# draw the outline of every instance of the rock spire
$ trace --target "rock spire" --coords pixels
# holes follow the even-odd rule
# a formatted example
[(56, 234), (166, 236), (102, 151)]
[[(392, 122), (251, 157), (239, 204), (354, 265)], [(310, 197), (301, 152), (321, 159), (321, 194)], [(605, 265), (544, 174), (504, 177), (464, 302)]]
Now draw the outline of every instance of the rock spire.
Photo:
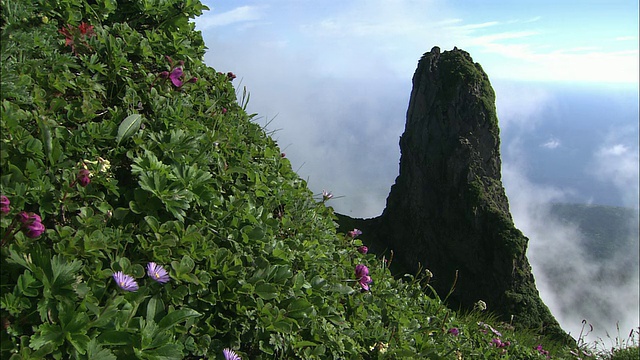
[(376, 247), (394, 251), (395, 261), (400, 261), (409, 272), (417, 272), (420, 267), (428, 269), (434, 274), (431, 284), (443, 299), (456, 284), (447, 301), (452, 308), (471, 309), (479, 299), (486, 303), (489, 311), (496, 313), (504, 320), (551, 335), (564, 340), (568, 338), (539, 296), (526, 254), (528, 240), (514, 225), (510, 214), (508, 200), (501, 182), (500, 139), (494, 92), (486, 74), (467, 52), (457, 49), (442, 52), (436, 47), (423, 55), (414, 74), (405, 130), (400, 140), (401, 157), (399, 174), (388, 196), (386, 208), (380, 217), (359, 223)]

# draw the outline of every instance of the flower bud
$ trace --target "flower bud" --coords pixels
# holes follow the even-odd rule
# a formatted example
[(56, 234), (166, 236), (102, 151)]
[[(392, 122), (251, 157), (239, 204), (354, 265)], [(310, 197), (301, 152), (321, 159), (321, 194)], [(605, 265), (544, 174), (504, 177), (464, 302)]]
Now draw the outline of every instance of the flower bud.
[(0, 213), (3, 215), (5, 215), (9, 213), (10, 211), (10, 201), (6, 196), (2, 195), (1, 197), (0, 195)]
[(86, 169), (81, 169), (78, 174), (77, 176), (77, 180), (79, 184), (83, 187), (85, 187), (91, 182), (90, 177), (90, 171)]

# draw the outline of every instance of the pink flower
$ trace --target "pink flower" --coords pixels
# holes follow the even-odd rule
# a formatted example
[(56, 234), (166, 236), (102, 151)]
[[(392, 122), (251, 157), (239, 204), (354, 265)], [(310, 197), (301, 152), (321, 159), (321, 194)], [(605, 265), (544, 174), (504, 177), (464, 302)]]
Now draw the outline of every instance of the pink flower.
[(236, 78), (236, 75), (231, 72), (228, 72), (227, 75), (228, 80), (231, 81)]
[(183, 69), (179, 67), (174, 68), (169, 75), (169, 78), (176, 87), (181, 87), (183, 83), (181, 79), (180, 79), (183, 75)]
[(16, 217), (21, 223), (26, 225), (26, 224), (30, 222), (31, 217), (30, 214), (25, 211), (22, 211), (16, 215)]
[(369, 270), (367, 266), (363, 264), (357, 264), (355, 268), (355, 273), (356, 279), (360, 280), (363, 277), (369, 275)]
[(78, 182), (82, 187), (86, 187), (91, 181), (90, 176), (90, 171), (86, 169), (82, 169), (78, 172), (77, 179)]
[(498, 348), (502, 348), (506, 347), (510, 345), (510, 343), (509, 341), (503, 342), (498, 338), (493, 338), (495, 339), (492, 339), (491, 343)]
[(25, 226), (25, 235), (30, 238), (36, 238), (40, 236), (44, 233), (46, 229), (42, 223), (38, 221), (33, 221), (33, 222)]
[(0, 213), (4, 215), (8, 214), (10, 211), (10, 201), (7, 196), (2, 195), (1, 197), (0, 195)]
[(29, 213), (22, 211), (16, 215), (17, 220), (23, 224), (22, 229), (27, 237), (32, 238), (36, 238), (40, 236), (46, 229), (42, 223), (41, 217), (37, 214), (33, 213)]
[(223, 107), (222, 110), (222, 114), (226, 114), (228, 110), (227, 109)]
[(353, 230), (349, 231), (347, 233), (349, 237), (354, 238), (362, 234), (362, 231), (354, 228)]
[(459, 334), (459, 329), (454, 327), (454, 328), (449, 329), (448, 332), (449, 333), (453, 335), (454, 336), (458, 336)]
[(367, 254), (368, 252), (368, 247), (363, 245), (363, 246), (358, 247), (358, 252), (360, 252), (362, 254)]
[(367, 291), (371, 290), (370, 289), (369, 285), (372, 281), (371, 277), (368, 275), (364, 275), (359, 279), (359, 283), (362, 288), (362, 290)]

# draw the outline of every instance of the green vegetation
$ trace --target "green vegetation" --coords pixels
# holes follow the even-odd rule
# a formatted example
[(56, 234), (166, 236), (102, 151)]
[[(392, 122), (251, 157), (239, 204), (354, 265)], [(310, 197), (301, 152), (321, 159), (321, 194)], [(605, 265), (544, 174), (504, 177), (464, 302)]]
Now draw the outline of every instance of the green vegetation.
[[(528, 332), (518, 332), (481, 311), (463, 315), (447, 309), (438, 297), (426, 297), (423, 278), (407, 275), (397, 279), (390, 274), (388, 261), (356, 250), (362, 241), (335, 231), (333, 209), (314, 197), (275, 144), (244, 110), (244, 96), (238, 104), (231, 73), (217, 72), (203, 63), (204, 42), (189, 20), (207, 9), (197, 1), (167, 0), (111, 1), (56, 0), (2, 1), (0, 154), (1, 229), (0, 315), (2, 322), (0, 353), (3, 359), (177, 359), (222, 358), (222, 349), (231, 348), (245, 359), (318, 358), (361, 359), (405, 358), (544, 359), (548, 350), (553, 357), (573, 358), (568, 349)], [(357, 264), (365, 264), (373, 281), (368, 292), (353, 272)]]
[(442, 80), (443, 86), (443, 92), (446, 103), (457, 96), (460, 96), (461, 91), (472, 91), (474, 95), (478, 97), (482, 104), (482, 109), (487, 109), (485, 116), (489, 119), (492, 126), (491, 131), (497, 136), (499, 136), (499, 130), (498, 119), (495, 104), (495, 93), (486, 74), (483, 70), (480, 64), (473, 62), (469, 54), (462, 50), (455, 49), (451, 51), (444, 51), (440, 56), (439, 65), (442, 73), (446, 78)]

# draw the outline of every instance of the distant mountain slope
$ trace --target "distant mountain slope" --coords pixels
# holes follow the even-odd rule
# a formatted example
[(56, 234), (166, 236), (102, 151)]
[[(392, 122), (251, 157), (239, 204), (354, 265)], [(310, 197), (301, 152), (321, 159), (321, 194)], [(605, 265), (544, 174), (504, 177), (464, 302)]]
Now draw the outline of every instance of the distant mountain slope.
[(633, 209), (620, 207), (597, 205), (556, 203), (551, 206), (550, 213), (566, 224), (573, 224), (578, 227), (583, 236), (581, 245), (590, 257), (603, 260), (610, 259), (619, 251), (630, 246), (634, 241), (637, 246), (640, 235), (639, 227), (640, 223), (638, 209)]

